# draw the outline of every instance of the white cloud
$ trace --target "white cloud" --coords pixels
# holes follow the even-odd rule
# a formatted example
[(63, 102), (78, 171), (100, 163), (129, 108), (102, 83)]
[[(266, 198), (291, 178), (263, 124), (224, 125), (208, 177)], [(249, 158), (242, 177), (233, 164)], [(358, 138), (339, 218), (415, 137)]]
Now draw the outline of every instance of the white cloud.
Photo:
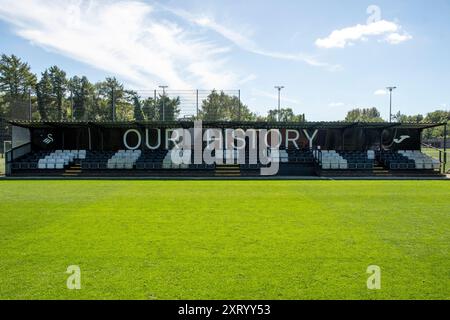
[(341, 107), (345, 106), (345, 103), (339, 102), (332, 102), (327, 106), (332, 107)]
[(384, 96), (387, 95), (387, 91), (384, 89), (378, 89), (380, 90), (376, 90), (374, 93), (374, 95), (380, 96)]
[(103, 1), (97, 0), (83, 1), (21, 0), (0, 0), (0, 19), (10, 23), (18, 35), (34, 44), (74, 59), (123, 78), (142, 88), (149, 88), (159, 84), (167, 84), (173, 89), (181, 89), (197, 87), (212, 88), (230, 88), (240, 80), (239, 75), (231, 70), (226, 58), (229, 48), (220, 46), (188, 31), (181, 25), (158, 18), (154, 7), (141, 1), (125, 1), (117, 0)]
[(345, 48), (345, 47), (353, 44), (358, 41), (368, 41), (369, 37), (386, 35), (385, 41), (392, 44), (395, 44), (412, 39), (412, 36), (405, 32), (401, 33), (401, 26), (393, 22), (384, 20), (380, 20), (375, 22), (366, 24), (361, 24), (332, 31), (328, 37), (317, 39), (315, 43), (317, 47), (326, 49), (333, 48)]
[(401, 34), (397, 33), (393, 33), (386, 36), (385, 41), (391, 44), (393, 44), (395, 45), (412, 39), (412, 36), (407, 33)]
[(193, 24), (212, 30), (231, 42), (232, 43), (243, 50), (259, 55), (277, 59), (295, 61), (300, 61), (312, 66), (323, 67), (331, 71), (338, 71), (343, 68), (339, 65), (334, 65), (324, 62), (319, 61), (314, 57), (301, 53), (286, 53), (262, 49), (252, 40), (250, 38), (252, 32), (245, 28), (240, 28), (239, 32), (229, 27), (217, 22), (213, 18), (205, 16), (196, 16), (186, 11), (178, 9), (163, 7), (168, 11), (188, 21)]
[[(258, 96), (267, 98), (278, 101), (278, 95), (277, 93), (272, 93), (257, 89), (254, 89), (251, 91), (254, 96)], [(287, 97), (282, 93), (281, 95), (281, 99), (280, 99), (282, 103), (288, 103), (296, 105), (300, 105), (300, 101), (296, 99), (289, 98)], [(275, 92), (275, 88), (274, 91)]]
[(238, 81), (240, 82), (237, 82), (241, 85), (255, 80), (257, 79), (257, 76), (254, 74), (249, 74), (248, 76)]

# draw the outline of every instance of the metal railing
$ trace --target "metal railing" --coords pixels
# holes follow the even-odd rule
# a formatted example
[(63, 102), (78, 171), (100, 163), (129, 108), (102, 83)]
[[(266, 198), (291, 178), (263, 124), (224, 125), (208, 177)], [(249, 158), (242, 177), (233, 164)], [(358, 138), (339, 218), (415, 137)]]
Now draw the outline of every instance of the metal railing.
[(11, 165), (13, 161), (31, 152), (31, 143), (27, 143), (20, 146), (13, 148), (9, 150), (5, 153), (5, 170), (4, 170), (6, 175), (10, 175), (11, 173)]
[(421, 147), (421, 151), (426, 154), (439, 161), (441, 165), (441, 172), (444, 173), (449, 173), (450, 169), (450, 165), (448, 164), (447, 160), (450, 159), (450, 151), (445, 151), (428, 144), (422, 143)]

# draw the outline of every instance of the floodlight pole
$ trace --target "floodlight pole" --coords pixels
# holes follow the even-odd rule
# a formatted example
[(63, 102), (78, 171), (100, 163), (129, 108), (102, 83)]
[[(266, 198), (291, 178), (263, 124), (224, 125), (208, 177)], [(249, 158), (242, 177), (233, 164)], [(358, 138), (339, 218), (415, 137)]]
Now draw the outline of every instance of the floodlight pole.
[(196, 93), (196, 117), (198, 121), (199, 119), (198, 120), (199, 115), (199, 91), (197, 88)]
[(241, 90), (238, 90), (238, 121), (242, 120), (241, 119)]
[(115, 97), (114, 86), (111, 87), (112, 93), (112, 120), (114, 123), (116, 115), (115, 108)]
[(165, 107), (166, 100), (165, 102), (166, 94), (166, 89), (170, 86), (159, 86), (162, 90), (163, 88), (163, 122), (166, 121), (166, 117), (165, 113), (166, 113), (165, 109), (166, 105)]
[(398, 87), (392, 86), (385, 89), (389, 90), (390, 96), (390, 101), (389, 118), (389, 122), (392, 122), (392, 94), (393, 90), (394, 90)]
[(284, 86), (275, 86), (275, 89), (279, 90), (278, 91), (278, 115), (277, 119), (279, 123), (280, 122), (281, 116), (281, 90), (284, 89)]
[(70, 90), (70, 100), (71, 104), (70, 102), (71, 115), (71, 119), (72, 121), (74, 120), (74, 116), (73, 101), (73, 93), (71, 88)]
[(32, 103), (31, 92), (31, 88), (29, 88), (29, 119), (31, 122), (32, 118)]

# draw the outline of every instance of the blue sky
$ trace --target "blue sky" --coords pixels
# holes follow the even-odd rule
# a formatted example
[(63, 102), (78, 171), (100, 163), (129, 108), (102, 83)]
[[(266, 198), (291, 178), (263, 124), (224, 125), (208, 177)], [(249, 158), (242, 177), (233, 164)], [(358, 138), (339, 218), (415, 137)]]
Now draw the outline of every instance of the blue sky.
[(424, 113), (438, 109), (450, 109), (450, 1), (362, 1), (301, 1), (297, 0), (261, 1), (251, 0), (195, 1), (158, 1), (82, 0), (68, 1), (34, 0), (0, 0), (0, 52), (9, 54), (14, 53), (30, 63), (34, 72), (39, 73), (51, 65), (57, 64), (71, 75), (87, 75), (93, 82), (108, 76), (115, 76), (134, 89), (152, 89), (161, 84), (169, 85), (170, 89), (241, 89), (243, 101), (254, 111), (262, 114), (277, 105), (275, 85), (284, 85), (282, 105), (306, 114), (308, 120), (342, 120), (350, 108), (376, 106), (387, 120), (389, 98), (382, 89), (389, 85), (399, 86), (394, 95), (394, 111), (410, 114)]

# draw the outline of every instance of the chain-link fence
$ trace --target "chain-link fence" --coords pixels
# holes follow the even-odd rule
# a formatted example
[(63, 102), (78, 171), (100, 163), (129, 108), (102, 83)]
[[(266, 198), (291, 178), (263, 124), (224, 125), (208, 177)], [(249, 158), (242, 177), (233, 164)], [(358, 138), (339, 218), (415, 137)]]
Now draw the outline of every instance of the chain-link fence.
[(217, 91), (213, 90), (164, 90), (161, 89), (157, 90), (136, 90), (137, 94), (143, 99), (152, 99), (157, 102), (165, 97), (173, 101), (178, 99), (178, 110), (177, 119), (188, 119), (197, 118), (202, 110), (205, 103), (214, 91), (216, 92), (218, 98), (222, 93), (228, 98), (228, 102), (235, 105), (231, 105), (238, 111), (241, 103), (240, 98), (240, 90), (223, 90)]
[[(141, 120), (136, 113), (136, 103), (138, 104), (140, 111), (144, 120), (155, 121), (163, 121), (182, 120), (198, 118), (202, 111), (205, 104), (208, 100), (215, 100), (218, 110), (220, 107), (236, 110), (235, 114), (238, 118), (241, 109), (240, 90), (174, 90), (159, 89), (155, 90), (132, 90), (132, 94), (128, 93), (113, 93), (114, 98), (108, 97), (100, 97), (95, 95), (88, 97), (82, 106), (84, 110), (81, 113), (79, 109), (81, 105), (76, 103), (73, 98), (69, 97), (61, 120), (103, 121), (101, 120), (114, 121), (126, 121)], [(35, 115), (33, 112), (33, 119), (40, 117), (38, 109)], [(217, 120), (225, 120), (220, 112)], [(34, 106), (30, 107), (33, 111)]]

